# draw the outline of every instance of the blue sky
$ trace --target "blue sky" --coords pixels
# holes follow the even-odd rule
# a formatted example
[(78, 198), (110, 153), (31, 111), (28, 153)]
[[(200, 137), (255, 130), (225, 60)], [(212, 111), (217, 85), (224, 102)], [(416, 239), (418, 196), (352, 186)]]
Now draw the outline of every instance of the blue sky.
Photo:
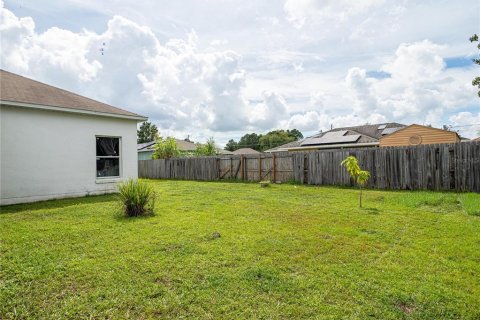
[(480, 5), (478, 1), (388, 1), (380, 0), (346, 1), (287, 0), (281, 1), (228, 0), (224, 1), (128, 1), (124, 0), (14, 1), (2, 2), (0, 26), (2, 34), (1, 67), (147, 116), (159, 127), (162, 135), (173, 135), (180, 138), (190, 135), (194, 140), (201, 141), (212, 135), (220, 145), (247, 132), (264, 132), (279, 128), (297, 128), (308, 135), (330, 127), (389, 121), (452, 126), (466, 136), (474, 137), (480, 129), (480, 100), (470, 82), (480, 71), (470, 61), (479, 53), (467, 39), (480, 29)]

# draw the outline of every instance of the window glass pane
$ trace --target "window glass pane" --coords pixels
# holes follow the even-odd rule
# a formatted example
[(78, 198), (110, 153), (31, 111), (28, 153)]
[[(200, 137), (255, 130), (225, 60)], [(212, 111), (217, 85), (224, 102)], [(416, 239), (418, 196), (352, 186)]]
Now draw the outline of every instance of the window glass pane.
[(119, 156), (119, 138), (100, 137), (96, 137), (96, 155), (99, 156)]
[(119, 167), (119, 159), (117, 158), (97, 158), (96, 162), (97, 170), (97, 177), (115, 177), (120, 176)]

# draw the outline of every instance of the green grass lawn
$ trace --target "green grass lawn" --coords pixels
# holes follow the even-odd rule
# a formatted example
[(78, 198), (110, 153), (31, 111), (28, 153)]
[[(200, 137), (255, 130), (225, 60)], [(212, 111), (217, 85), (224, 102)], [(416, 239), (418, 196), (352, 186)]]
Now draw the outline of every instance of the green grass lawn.
[[(260, 188), (258, 184), (150, 180), (157, 193), (156, 216), (141, 218), (125, 218), (118, 216), (119, 206), (114, 195), (81, 198), (3, 207), (0, 216), (0, 319), (66, 319), (70, 318), (121, 319), (191, 318), (208, 319), (289, 319), (306, 318), (329, 319), (480, 319), (480, 195), (425, 192), (364, 191), (364, 209), (358, 209), (358, 190), (340, 188), (282, 185)], [(216, 230), (221, 238), (211, 237)]]

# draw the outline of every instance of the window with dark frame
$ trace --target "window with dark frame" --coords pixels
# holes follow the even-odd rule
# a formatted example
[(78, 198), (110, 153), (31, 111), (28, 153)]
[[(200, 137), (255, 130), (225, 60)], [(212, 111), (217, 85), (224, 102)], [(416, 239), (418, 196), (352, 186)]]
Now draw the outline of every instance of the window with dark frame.
[(110, 137), (96, 137), (96, 177), (100, 178), (107, 177), (120, 177), (120, 138)]

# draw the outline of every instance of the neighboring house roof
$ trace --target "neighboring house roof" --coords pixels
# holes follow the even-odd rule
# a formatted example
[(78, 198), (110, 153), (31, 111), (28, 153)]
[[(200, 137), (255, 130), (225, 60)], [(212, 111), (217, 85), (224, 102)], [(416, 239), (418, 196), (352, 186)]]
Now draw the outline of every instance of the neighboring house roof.
[(233, 155), (234, 153), (230, 151), (223, 149), (217, 148), (217, 153), (221, 155)]
[(2, 104), (9, 105), (53, 110), (60, 111), (77, 112), (133, 119), (143, 121), (147, 120), (146, 117), (118, 108), (112, 106), (50, 85), (43, 83), (0, 69), (0, 101)]
[(412, 125), (405, 126), (394, 132), (399, 132), (412, 128), (424, 128), (430, 130), (439, 132), (444, 133), (450, 133), (456, 135), (457, 139), (461, 139), (457, 132), (456, 131), (452, 131), (439, 128), (434, 128), (436, 127), (422, 125), (416, 124), (410, 124)]
[(260, 154), (260, 152), (251, 148), (241, 148), (234, 151), (233, 152), (234, 155), (253, 154)]
[(393, 122), (392, 123), (374, 124), (370, 124), (358, 126), (354, 126), (337, 128), (324, 132), (299, 140), (282, 145), (265, 151), (266, 152), (279, 152), (291, 150), (313, 149), (321, 147), (328, 148), (339, 148), (345, 146), (369, 146), (378, 145), (379, 141), (381, 137), (392, 133), (406, 126), (402, 124)]
[[(196, 147), (195, 143), (186, 141), (185, 140), (175, 139), (178, 148), (182, 151), (195, 151)], [(154, 146), (156, 142), (157, 141), (154, 141), (150, 142), (140, 144), (137, 144), (137, 151), (140, 152), (154, 151)]]
[(476, 141), (480, 142), (480, 137), (473, 139), (472, 141), (478, 142)]
[(300, 147), (301, 143), (306, 139), (302, 139), (298, 140), (284, 144), (283, 145), (272, 148), (265, 151), (263, 151), (267, 153), (274, 152), (281, 152), (288, 151), (288, 148), (299, 147)]
[(178, 148), (183, 151), (195, 151), (196, 149), (196, 144), (192, 142), (187, 141), (178, 139), (175, 139), (177, 144)]
[[(175, 139), (176, 143), (178, 147), (181, 151), (192, 152), (196, 150), (196, 144), (192, 142), (184, 141), (186, 140)], [(137, 151), (140, 152), (153, 152), (154, 150), (155, 141), (151, 141), (153, 142), (141, 143), (143, 144), (137, 144)], [(217, 153), (225, 155), (232, 154), (231, 152), (218, 148), (217, 149)]]
[(145, 143), (137, 144), (137, 150), (138, 152), (145, 151), (152, 151), (153, 149), (154, 148), (149, 148), (155, 144), (155, 141), (153, 141)]
[(380, 139), (380, 146), (398, 146), (411, 145), (426, 144), (449, 143), (461, 142), (461, 139), (457, 132), (433, 127), (416, 124), (412, 124), (398, 130), (391, 134), (384, 136)]
[(377, 140), (381, 138), (382, 136), (390, 134), (393, 130), (397, 130), (402, 128), (406, 126), (406, 125), (398, 123), (392, 122), (393, 123), (371, 124), (366, 124), (366, 125), (346, 127), (333, 129), (326, 132), (335, 131), (340, 131), (349, 130), (354, 131), (360, 134), (373, 138)]

